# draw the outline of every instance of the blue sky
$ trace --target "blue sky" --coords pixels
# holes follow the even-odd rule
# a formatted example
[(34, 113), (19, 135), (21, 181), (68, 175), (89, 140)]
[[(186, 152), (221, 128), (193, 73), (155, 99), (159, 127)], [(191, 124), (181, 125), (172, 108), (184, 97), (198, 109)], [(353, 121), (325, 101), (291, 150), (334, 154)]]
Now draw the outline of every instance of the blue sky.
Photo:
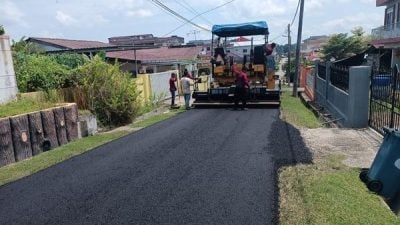
[[(107, 38), (112, 36), (129, 35), (151, 33), (157, 36), (164, 36), (184, 23), (157, 7), (149, 0), (0, 0), (0, 24), (4, 25), (7, 33), (13, 39), (18, 39), (24, 36), (29, 37), (46, 37), (103, 41), (107, 43)], [(313, 35), (327, 35), (342, 32), (348, 32), (356, 26), (361, 26), (369, 33), (371, 29), (383, 25), (384, 7), (377, 8), (374, 0), (305, 0), (305, 12), (303, 34), (303, 39)], [(292, 19), (297, 5), (298, 0), (236, 0), (227, 5), (193, 20), (197, 24), (210, 29), (213, 24), (235, 23), (262, 20), (266, 20), (270, 28), (270, 38), (279, 43), (285, 43), (286, 39), (281, 36)], [(204, 12), (230, 0), (160, 0), (166, 5), (186, 18), (193, 18), (196, 14), (190, 7), (199, 13)], [(188, 24), (168, 35), (178, 35), (184, 37), (186, 41), (195, 39), (194, 31), (201, 31), (196, 34), (196, 39), (210, 39), (211, 35), (206, 31), (202, 31), (192, 25)], [(297, 19), (292, 28), (296, 36), (297, 26)]]

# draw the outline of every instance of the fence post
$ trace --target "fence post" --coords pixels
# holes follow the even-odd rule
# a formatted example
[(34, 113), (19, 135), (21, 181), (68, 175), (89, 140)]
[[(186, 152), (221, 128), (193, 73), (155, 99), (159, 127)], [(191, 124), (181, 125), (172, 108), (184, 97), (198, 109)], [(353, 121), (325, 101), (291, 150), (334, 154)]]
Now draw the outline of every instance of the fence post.
[(392, 78), (393, 79), (391, 83), (392, 83), (392, 91), (391, 108), (391, 115), (390, 128), (394, 128), (394, 122), (395, 108), (395, 104), (397, 84), (398, 75), (399, 71), (398, 69), (398, 65), (397, 63), (393, 69), (393, 73)]
[(357, 128), (363, 128), (368, 126), (369, 102), (370, 78), (371, 71), (371, 67), (367, 66), (358, 66), (354, 67), (350, 67), (349, 72), (349, 88), (348, 95), (349, 93), (348, 112), (348, 122), (347, 120), (348, 127)]
[(325, 104), (328, 105), (329, 94), (330, 80), (331, 74), (331, 70), (332, 62), (328, 62), (330, 61), (326, 62), (326, 80), (324, 81), (326, 81), (325, 85), (326, 83), (325, 98)]
[(314, 81), (313, 87), (314, 91), (314, 101), (318, 100), (317, 99), (317, 76), (319, 76), (319, 68), (320, 60), (316, 60), (315, 62)]

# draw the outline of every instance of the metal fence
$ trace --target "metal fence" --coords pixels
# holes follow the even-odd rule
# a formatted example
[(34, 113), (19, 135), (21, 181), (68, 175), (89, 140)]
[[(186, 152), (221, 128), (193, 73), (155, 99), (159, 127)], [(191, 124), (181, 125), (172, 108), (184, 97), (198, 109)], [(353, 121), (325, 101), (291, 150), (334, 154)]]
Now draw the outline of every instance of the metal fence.
[(345, 66), (340, 66), (332, 64), (331, 68), (330, 81), (332, 85), (344, 91), (348, 92), (349, 88), (349, 68)]
[(322, 78), (322, 79), (326, 80), (326, 67), (325, 63), (319, 63), (318, 66), (318, 77)]
[(377, 72), (371, 75), (370, 111), (369, 120), (369, 125), (374, 129), (383, 134), (383, 127), (400, 128), (400, 72), (397, 64), (396, 67), (391, 70), (393, 71), (385, 72)]

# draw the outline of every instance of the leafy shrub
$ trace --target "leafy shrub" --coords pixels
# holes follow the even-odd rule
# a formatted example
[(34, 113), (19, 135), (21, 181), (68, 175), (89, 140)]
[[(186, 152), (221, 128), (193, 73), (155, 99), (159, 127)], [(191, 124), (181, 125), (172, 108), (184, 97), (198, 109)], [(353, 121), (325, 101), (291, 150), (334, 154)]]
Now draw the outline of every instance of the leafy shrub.
[(61, 54), (55, 54), (49, 55), (49, 57), (59, 64), (66, 66), (69, 69), (74, 69), (85, 64), (86, 63), (90, 61), (88, 57), (87, 56), (83, 54), (69, 53), (63, 53)]
[(138, 95), (135, 81), (131, 79), (129, 73), (121, 72), (118, 64), (112, 65), (107, 63), (97, 56), (95, 56), (90, 62), (78, 68), (75, 72), (81, 76), (83, 81), (82, 87), (85, 93), (85, 97), (88, 101), (88, 109), (96, 115), (102, 125), (108, 125), (110, 126), (126, 124), (131, 122), (138, 109), (137, 99)]
[(44, 55), (26, 52), (27, 48), (19, 46), (21, 47), (21, 51), (17, 51), (13, 52), (14, 64), (18, 85), (20, 92), (44, 91), (48, 92), (48, 90), (53, 89), (65, 88), (78, 86), (78, 85), (82, 84), (81, 79), (73, 70), (89, 61), (89, 59), (85, 56), (77, 54)]
[(59, 64), (53, 60), (49, 57), (41, 55), (27, 55), (23, 53), (15, 53), (14, 56), (15, 69), (19, 90), (22, 92), (45, 91), (46, 92), (52, 89), (56, 89), (63, 85), (64, 81), (68, 77), (70, 72), (66, 68), (66, 67)]

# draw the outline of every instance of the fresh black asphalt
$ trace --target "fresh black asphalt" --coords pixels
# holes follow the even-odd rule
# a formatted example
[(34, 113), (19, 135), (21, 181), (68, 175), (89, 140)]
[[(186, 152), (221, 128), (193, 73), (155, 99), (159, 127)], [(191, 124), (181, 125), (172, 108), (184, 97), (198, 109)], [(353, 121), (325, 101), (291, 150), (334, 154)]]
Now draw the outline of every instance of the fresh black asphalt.
[(183, 113), (173, 118), (129, 135), (16, 182), (0, 187), (0, 225), (25, 224), (51, 225), (66, 224), (77, 225), (86, 224), (166, 224), (177, 225), (200, 224), (265, 225), (277, 223), (278, 206), (277, 171), (279, 167), (298, 162), (308, 162), (311, 156), (302, 142), (297, 130), (279, 119), (279, 109), (250, 109), (246, 111), (234, 111), (223, 109), (198, 109)]

